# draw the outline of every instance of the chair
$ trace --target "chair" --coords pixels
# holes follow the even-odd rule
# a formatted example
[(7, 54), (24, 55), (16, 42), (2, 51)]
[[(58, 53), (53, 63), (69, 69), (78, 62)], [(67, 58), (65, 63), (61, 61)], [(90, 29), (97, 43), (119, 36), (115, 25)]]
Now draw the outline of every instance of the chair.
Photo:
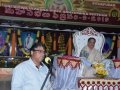
[[(76, 32), (73, 34), (73, 46), (74, 44), (73, 56), (80, 57), (80, 53), (82, 49), (86, 44), (87, 46), (88, 38), (92, 37), (96, 39), (95, 48), (99, 51), (100, 51), (102, 55), (102, 51), (105, 41), (104, 35), (96, 31), (91, 27), (88, 27), (84, 29), (84, 30)], [(112, 73), (111, 69), (115, 66), (114, 65), (111, 59), (106, 59), (104, 57), (102, 62), (104, 63), (105, 67), (108, 71), (110, 78), (111, 76), (111, 71)], [(82, 62), (81, 64), (81, 69), (79, 75), (82, 76), (82, 70), (83, 66), (82, 68)]]
[(92, 37), (96, 39), (96, 41), (95, 48), (102, 53), (103, 46), (105, 41), (104, 35), (96, 31), (91, 27), (88, 27), (84, 29), (84, 30), (76, 32), (73, 34), (73, 43), (74, 47), (73, 56), (79, 57), (80, 55), (80, 53), (82, 49), (85, 45), (87, 45), (88, 38)]

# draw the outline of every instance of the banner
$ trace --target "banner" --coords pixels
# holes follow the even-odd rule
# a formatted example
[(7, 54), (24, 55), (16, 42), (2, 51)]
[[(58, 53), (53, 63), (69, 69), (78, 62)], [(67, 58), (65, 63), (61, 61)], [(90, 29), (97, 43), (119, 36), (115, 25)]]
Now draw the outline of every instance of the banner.
[[(38, 19), (43, 20), (47, 22), (50, 21), (48, 22), (55, 21), (53, 22), (62, 21), (64, 23), (69, 22), (78, 24), (79, 23), (87, 23), (98, 24), (115, 25), (119, 25), (120, 23), (120, 17), (119, 10), (120, 12), (119, 8), (120, 4), (103, 4), (101, 3), (100, 5), (103, 5), (105, 8), (104, 10), (100, 8), (101, 7), (102, 7), (103, 6), (98, 6), (100, 7), (98, 9), (94, 10), (95, 8), (94, 9), (90, 9), (86, 11), (86, 9), (82, 10), (84, 11), (66, 10), (52, 9), (46, 8), (48, 9), (44, 8), (30, 7), (25, 6), (13, 5), (11, 5), (1, 4), (0, 9), (0, 16), (9, 16), (25, 18)], [(94, 8), (94, 5), (98, 5), (100, 4), (98, 3), (92, 2)], [(106, 8), (106, 6), (106, 5), (111, 6)], [(113, 5), (116, 8), (112, 8)], [(69, 6), (72, 4), (67, 5)], [(105, 10), (108, 9), (108, 11)], [(89, 9), (89, 4), (88, 7)]]

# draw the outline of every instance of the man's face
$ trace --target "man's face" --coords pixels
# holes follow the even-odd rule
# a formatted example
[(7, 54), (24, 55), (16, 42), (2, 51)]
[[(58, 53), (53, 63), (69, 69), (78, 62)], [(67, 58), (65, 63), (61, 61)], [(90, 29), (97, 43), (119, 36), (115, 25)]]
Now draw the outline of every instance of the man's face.
[(91, 49), (93, 49), (95, 45), (95, 40), (94, 39), (90, 39), (88, 42), (88, 47)]
[(40, 47), (35, 48), (31, 55), (32, 55), (32, 57), (35, 61), (39, 63), (40, 62), (44, 59), (45, 53), (45, 51), (43, 47), (41, 46), (42, 47), (38, 46)]

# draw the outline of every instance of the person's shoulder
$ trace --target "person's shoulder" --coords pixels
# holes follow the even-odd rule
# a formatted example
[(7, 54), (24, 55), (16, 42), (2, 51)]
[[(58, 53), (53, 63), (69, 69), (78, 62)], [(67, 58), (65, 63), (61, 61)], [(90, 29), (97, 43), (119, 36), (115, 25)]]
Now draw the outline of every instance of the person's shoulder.
[(24, 61), (18, 64), (14, 69), (23, 69), (29, 61), (30, 60), (25, 60), (27, 61)]

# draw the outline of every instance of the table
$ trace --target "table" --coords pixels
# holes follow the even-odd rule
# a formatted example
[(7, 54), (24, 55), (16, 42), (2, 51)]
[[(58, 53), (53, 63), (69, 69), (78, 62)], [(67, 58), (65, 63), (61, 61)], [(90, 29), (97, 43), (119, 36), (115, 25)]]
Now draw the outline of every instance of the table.
[(57, 65), (56, 70), (56, 77), (54, 81), (53, 88), (55, 90), (76, 90), (76, 79), (78, 78), (76, 78), (78, 74), (78, 72), (80, 68), (80, 59), (76, 57), (70, 56), (61, 56), (57, 57), (57, 60), (55, 60)]
[(68, 67), (75, 68), (80, 68), (80, 59), (76, 57), (68, 56), (61, 56), (63, 57), (58, 57), (57, 62), (57, 63), (59, 66), (60, 67), (64, 68)]
[(120, 90), (120, 79), (107, 78), (103, 79), (97, 78), (82, 78), (78, 77), (78, 90)]

